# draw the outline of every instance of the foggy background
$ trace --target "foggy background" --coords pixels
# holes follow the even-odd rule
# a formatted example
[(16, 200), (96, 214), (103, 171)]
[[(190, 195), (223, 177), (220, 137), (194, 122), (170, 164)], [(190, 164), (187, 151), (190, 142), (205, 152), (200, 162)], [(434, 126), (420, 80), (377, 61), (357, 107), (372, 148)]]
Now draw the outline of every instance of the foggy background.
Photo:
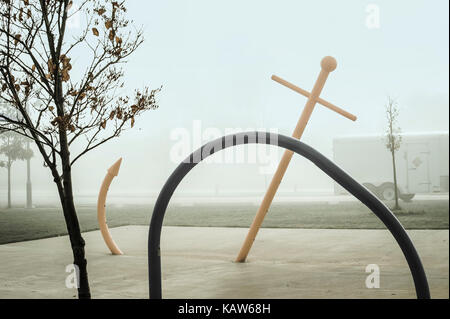
[[(337, 59), (338, 67), (329, 77), (321, 97), (358, 116), (358, 121), (352, 122), (317, 104), (302, 140), (332, 159), (332, 138), (345, 135), (384, 134), (386, 126), (384, 106), (389, 95), (397, 99), (400, 109), (399, 125), (404, 132), (448, 131), (449, 102), (448, 97), (448, 1), (277, 1), (197, 1), (128, 1), (128, 16), (133, 19), (136, 26), (143, 26), (146, 41), (125, 66), (126, 86), (129, 91), (149, 85), (152, 89), (164, 85), (158, 97), (160, 108), (137, 119), (135, 128), (83, 157), (73, 168), (75, 202), (94, 202), (106, 171), (119, 157), (124, 157), (121, 170), (110, 191), (110, 197), (120, 198), (123, 203), (141, 200), (156, 195), (177, 164), (170, 159), (170, 152), (178, 140), (170, 140), (175, 129), (184, 129), (191, 133), (192, 144), (194, 121), (200, 121), (202, 129), (215, 128), (225, 134), (225, 129), (252, 130), (278, 129), (279, 133), (291, 135), (306, 102), (306, 98), (272, 81), (270, 77), (275, 74), (310, 92), (318, 75), (322, 56), (331, 55)], [(226, 194), (248, 196), (263, 193), (273, 174), (261, 174), (260, 168), (266, 164), (206, 164), (202, 163), (184, 180), (176, 195), (202, 196)], [(300, 194), (330, 193), (334, 190), (332, 181), (307, 161), (295, 156), (280, 187), (280, 194), (296, 192)], [(43, 167), (40, 155), (34, 147), (35, 155), (31, 165), (34, 204), (57, 201), (56, 190), (48, 169)], [(14, 162), (12, 170), (13, 206), (25, 203), (26, 162)], [(366, 25), (366, 7), (370, 2), (380, 7), (380, 29), (369, 29)], [(7, 182), (6, 169), (0, 169), (0, 206), (5, 206)], [(71, 56), (74, 71), (84, 56)], [(239, 147), (243, 152), (249, 147)]]

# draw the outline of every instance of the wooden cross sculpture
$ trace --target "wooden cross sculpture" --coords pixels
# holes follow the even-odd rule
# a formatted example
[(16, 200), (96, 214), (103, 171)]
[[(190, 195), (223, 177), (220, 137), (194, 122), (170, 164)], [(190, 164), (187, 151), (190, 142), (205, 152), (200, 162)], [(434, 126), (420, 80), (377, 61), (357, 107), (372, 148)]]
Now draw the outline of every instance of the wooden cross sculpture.
[[(321, 71), (311, 93), (304, 90), (274, 75), (272, 77), (273, 80), (295, 91), (308, 98), (307, 102), (295, 129), (293, 135), (294, 138), (299, 139), (301, 138), (317, 102), (351, 120), (356, 121), (357, 117), (324, 100), (319, 97), (327, 79), (329, 73), (335, 70), (337, 66), (336, 60), (330, 56), (322, 58), (321, 65)], [(235, 262), (243, 262), (245, 261), (255, 239), (259, 229), (270, 206), (282, 179), (293, 155), (293, 151), (286, 150), (284, 154), (256, 215), (250, 228), (248, 234)]]

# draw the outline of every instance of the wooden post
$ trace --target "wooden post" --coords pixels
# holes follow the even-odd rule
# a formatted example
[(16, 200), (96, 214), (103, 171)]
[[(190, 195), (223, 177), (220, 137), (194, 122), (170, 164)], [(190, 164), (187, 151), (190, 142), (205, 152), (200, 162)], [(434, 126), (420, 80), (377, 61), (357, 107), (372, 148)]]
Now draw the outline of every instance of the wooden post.
[[(319, 98), (321, 92), (324, 86), (330, 72), (334, 71), (337, 66), (337, 62), (333, 57), (327, 56), (321, 60), (321, 71), (311, 93), (309, 93), (275, 76), (272, 79), (308, 97), (308, 100), (306, 104), (299, 120), (292, 136), (297, 139), (301, 138), (308, 122), (314, 109), (315, 104), (319, 102), (342, 115), (352, 120), (357, 120), (355, 116)], [(262, 223), (266, 215), (293, 155), (292, 151), (286, 150), (281, 160), (267, 191), (259, 208), (235, 262), (244, 262), (246, 259)]]

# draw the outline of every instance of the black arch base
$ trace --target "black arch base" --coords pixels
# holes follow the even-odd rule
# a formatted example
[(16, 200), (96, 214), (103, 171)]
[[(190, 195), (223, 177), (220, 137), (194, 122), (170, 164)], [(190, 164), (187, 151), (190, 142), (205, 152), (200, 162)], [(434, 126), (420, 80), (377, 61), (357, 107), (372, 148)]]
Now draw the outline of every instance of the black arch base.
[(309, 146), (293, 138), (278, 134), (262, 132), (244, 132), (223, 137), (206, 144), (192, 154), (176, 168), (163, 187), (157, 200), (154, 209), (150, 225), (148, 243), (148, 259), (150, 299), (162, 299), (161, 276), (160, 240), (163, 221), (167, 206), (175, 190), (181, 181), (197, 163), (219, 150), (236, 145), (254, 143), (275, 145), (292, 151), (303, 156), (308, 159), (368, 207), (385, 225), (393, 235), (400, 247), (407, 261), (414, 280), (417, 298), (422, 299), (430, 299), (429, 288), (425, 272), (419, 256), (411, 240), (395, 215), (374, 195), (331, 161)]

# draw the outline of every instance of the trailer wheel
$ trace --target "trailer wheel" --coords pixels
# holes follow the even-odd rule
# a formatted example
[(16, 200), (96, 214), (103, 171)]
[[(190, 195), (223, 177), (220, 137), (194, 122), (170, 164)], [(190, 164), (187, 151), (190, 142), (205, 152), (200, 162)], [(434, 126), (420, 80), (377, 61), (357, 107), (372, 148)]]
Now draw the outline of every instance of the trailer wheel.
[(374, 184), (370, 183), (363, 183), (364, 188), (365, 187), (371, 192), (378, 197), (380, 197), (379, 193), (379, 189)]
[[(385, 200), (390, 201), (395, 199), (395, 187), (393, 183), (390, 183), (386, 182), (388, 183), (384, 183), (378, 188), (380, 189), (379, 192), (381, 199)], [(400, 192), (397, 193), (400, 195)]]
[(415, 195), (415, 194), (408, 193), (408, 194), (401, 193), (399, 196), (401, 197), (399, 198), (403, 200), (403, 201), (408, 203), (412, 201), (412, 200)]

